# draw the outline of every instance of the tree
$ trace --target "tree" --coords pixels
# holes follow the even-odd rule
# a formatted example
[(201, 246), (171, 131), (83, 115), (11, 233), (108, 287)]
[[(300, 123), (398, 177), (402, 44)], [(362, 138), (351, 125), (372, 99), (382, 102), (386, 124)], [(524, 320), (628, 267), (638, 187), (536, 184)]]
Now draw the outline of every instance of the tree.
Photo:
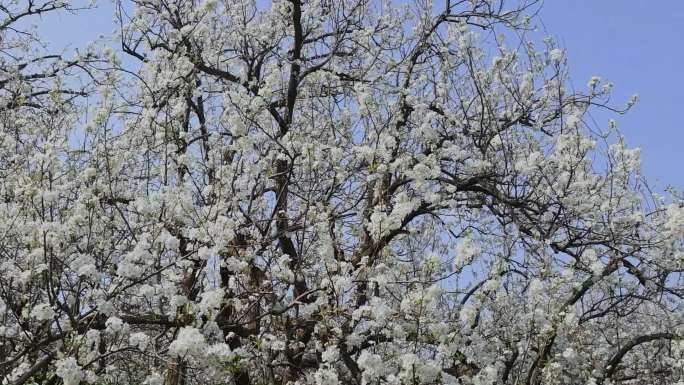
[(487, 0), (395, 3), (370, 0), (308, 1), (118, 0), (119, 51), (90, 49), (72, 60), (42, 53), (37, 35), (11, 27), (20, 18), (69, 6), (63, 1), (0, 6), (5, 18), (2, 24), (0, 202), (0, 378), (3, 384), (311, 384), (669, 384), (684, 380), (682, 329), (684, 201), (676, 191), (666, 197), (651, 192), (639, 172), (639, 149), (629, 149), (613, 123), (591, 125), (588, 113), (597, 108), (623, 113), (637, 101), (635, 97), (623, 108), (609, 104), (611, 83), (592, 77), (585, 92), (570, 89), (563, 50), (550, 39), (539, 40), (535, 29), (537, 1)]

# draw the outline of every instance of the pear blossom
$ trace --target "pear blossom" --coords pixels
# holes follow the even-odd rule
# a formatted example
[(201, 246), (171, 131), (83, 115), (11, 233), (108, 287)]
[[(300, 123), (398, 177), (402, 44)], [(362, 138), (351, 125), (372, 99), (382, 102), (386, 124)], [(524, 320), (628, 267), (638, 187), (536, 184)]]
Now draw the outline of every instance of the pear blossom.
[[(41, 19), (68, 10), (77, 21), (88, 16), (76, 5), (62, 0), (42, 0), (39, 5), (5, 1), (0, 29), (0, 256), (0, 383), (195, 385), (254, 384), (339, 385), (517, 384), (536, 385), (684, 382), (684, 193), (673, 188), (661, 193), (648, 184), (640, 152), (618, 129), (639, 97), (615, 103), (611, 83), (592, 75), (583, 91), (572, 87), (566, 50), (541, 34), (537, 1), (385, 2), (378, 0), (301, 1), (123, 0), (116, 3), (114, 32), (87, 46), (62, 49), (45, 44)], [(595, 128), (594, 116), (607, 118)]]
[(111, 316), (106, 320), (105, 325), (108, 331), (112, 333), (117, 333), (123, 330), (124, 326), (124, 321), (119, 318), (115, 316)]
[(31, 311), (31, 316), (39, 321), (51, 320), (55, 316), (55, 312), (50, 304), (40, 304), (33, 307)]
[(203, 354), (206, 347), (205, 339), (201, 332), (197, 329), (192, 327), (184, 327), (179, 332), (176, 338), (169, 346), (169, 352), (174, 356), (184, 356), (188, 355), (193, 356), (199, 356)]
[(56, 362), (55, 366), (56, 366), (55, 374), (60, 377), (65, 385), (78, 385), (83, 378), (84, 374), (81, 368), (75, 358), (71, 357), (67, 357)]
[(549, 55), (550, 59), (555, 62), (559, 62), (563, 59), (564, 55), (563, 51), (557, 48), (550, 50)]

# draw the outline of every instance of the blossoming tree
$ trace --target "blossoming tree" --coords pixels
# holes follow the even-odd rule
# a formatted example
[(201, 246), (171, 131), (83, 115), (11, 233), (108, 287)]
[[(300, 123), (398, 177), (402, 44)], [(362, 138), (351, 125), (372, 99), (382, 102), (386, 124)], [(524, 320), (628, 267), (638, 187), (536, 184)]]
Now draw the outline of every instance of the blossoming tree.
[(534, 33), (536, 1), (242, 0), (120, 0), (116, 5), (118, 52), (90, 47), (71, 59), (46, 53), (35, 33), (17, 22), (45, 12), (76, 7), (63, 0), (28, 0), (0, 4), (0, 382), (4, 384), (321, 384), (669, 384), (684, 380), (683, 281), (684, 204), (681, 195), (660, 196), (651, 192), (639, 173), (639, 151), (627, 147), (613, 122), (593, 123), (588, 114), (596, 108), (622, 113), (632, 106), (608, 104), (612, 85), (595, 76), (582, 91), (568, 87), (564, 50)]

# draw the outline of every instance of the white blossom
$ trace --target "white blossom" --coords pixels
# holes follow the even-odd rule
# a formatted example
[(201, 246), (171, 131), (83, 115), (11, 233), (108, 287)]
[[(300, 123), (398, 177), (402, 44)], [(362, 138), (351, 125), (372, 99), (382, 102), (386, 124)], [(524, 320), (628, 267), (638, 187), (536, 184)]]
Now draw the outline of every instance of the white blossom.
[(117, 333), (123, 330), (124, 326), (124, 324), (123, 320), (115, 316), (111, 316), (106, 320), (105, 325), (108, 331), (112, 333)]
[(139, 348), (141, 350), (145, 350), (149, 342), (150, 338), (148, 335), (142, 332), (138, 332), (130, 335), (129, 340), (129, 344), (132, 346)]
[(31, 311), (31, 316), (39, 321), (51, 320), (55, 316), (55, 312), (50, 304), (44, 304), (39, 304), (33, 307)]
[(555, 62), (559, 62), (563, 59), (564, 55), (564, 52), (561, 50), (557, 48), (550, 51), (549, 54), (550, 59)]
[(72, 357), (69, 357), (58, 360), (55, 364), (55, 374), (60, 377), (65, 385), (78, 385), (83, 378), (84, 374), (76, 359)]
[(171, 355), (179, 357), (190, 356), (200, 356), (205, 352), (206, 344), (203, 334), (197, 329), (193, 327), (184, 327), (180, 329), (176, 338), (169, 346), (169, 351)]
[(682, 382), (683, 354), (684, 193), (648, 184), (639, 148), (629, 147), (615, 120), (638, 102), (636, 95), (620, 106), (611, 95), (613, 84), (594, 75), (583, 90), (574, 88), (566, 50), (536, 29), (543, 14), (532, 1), (453, 1), (449, 10), (430, 2), (363, 0), (309, 1), (121, 0), (115, 8), (116, 36), (104, 35), (88, 46), (61, 47), (45, 44), (41, 21), (66, 10), (77, 25), (88, 17), (82, 7), (60, 0), (42, 0), (29, 11), (23, 1), (3, 1), (5, 19), (0, 24), (0, 340), (2, 382), (17, 385), (53, 380), (67, 384), (221, 385), (231, 383), (315, 385), (540, 384), (610, 384), (622, 379), (644, 384)]

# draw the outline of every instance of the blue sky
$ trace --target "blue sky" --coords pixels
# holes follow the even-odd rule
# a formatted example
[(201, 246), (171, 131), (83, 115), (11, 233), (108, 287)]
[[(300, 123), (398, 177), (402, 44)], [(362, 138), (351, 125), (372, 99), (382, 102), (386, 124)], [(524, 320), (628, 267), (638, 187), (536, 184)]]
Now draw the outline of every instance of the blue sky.
[[(660, 191), (669, 184), (684, 191), (684, 125), (681, 120), (684, 109), (684, 48), (681, 43), (684, 38), (684, 0), (659, 0), (656, 8), (654, 0), (546, 0), (541, 12), (544, 30), (554, 37), (567, 52), (572, 80), (577, 89), (584, 89), (590, 77), (596, 75), (615, 83), (614, 103), (625, 103), (634, 92), (640, 95), (640, 103), (626, 115), (618, 118), (619, 127), (627, 139), (628, 145), (642, 148), (644, 174), (655, 188)], [(101, 34), (106, 35), (114, 31), (113, 10), (110, 1), (101, 1), (99, 9), (83, 11), (78, 17), (65, 14), (45, 19), (41, 25), (44, 36), (56, 46), (79, 47)], [(598, 124), (604, 126), (609, 116), (602, 114), (595, 114)]]
[(596, 75), (615, 83), (615, 102), (624, 102), (634, 93), (640, 94), (640, 102), (627, 114), (618, 118), (618, 125), (626, 137), (628, 145), (642, 148), (643, 172), (650, 182), (659, 190), (668, 185), (684, 189), (684, 65), (684, 0), (546, 0), (541, 15), (546, 31), (551, 35), (566, 49), (572, 78), (577, 88), (584, 87), (591, 76)]

